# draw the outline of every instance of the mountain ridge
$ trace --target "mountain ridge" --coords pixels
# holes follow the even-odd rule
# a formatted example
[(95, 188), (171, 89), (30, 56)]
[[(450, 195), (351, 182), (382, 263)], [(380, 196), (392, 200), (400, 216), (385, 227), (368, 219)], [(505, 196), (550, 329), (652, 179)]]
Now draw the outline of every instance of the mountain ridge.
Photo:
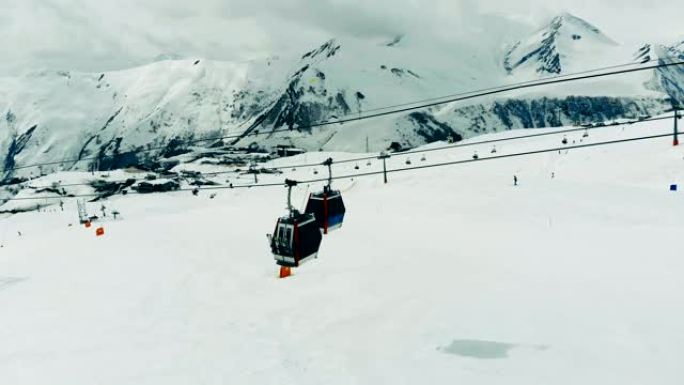
[(373, 151), (386, 149), (391, 145), (407, 148), (450, 137), (464, 138), (505, 129), (555, 126), (578, 121), (595, 121), (657, 114), (667, 109), (668, 99), (684, 100), (684, 68), (669, 68), (618, 79), (601, 79), (587, 85), (567, 85), (434, 107), (415, 113), (406, 113), (370, 121), (309, 129), (308, 125), (367, 113), (387, 106), (560, 74), (605, 62), (620, 63), (684, 58), (682, 45), (645, 44), (641, 49), (629, 52), (590, 24), (570, 14), (561, 14), (531, 36), (523, 37), (504, 54), (470, 40), (448, 49), (402, 35), (381, 45), (352, 39), (330, 39), (296, 57), (272, 57), (248, 62), (234, 63), (200, 59), (166, 60), (133, 69), (102, 73), (83, 73), (63, 71), (35, 71), (20, 77), (0, 77), (0, 157), (6, 169), (37, 163), (97, 156), (98, 160), (50, 166), (39, 170), (6, 170), (0, 180), (66, 169), (107, 169), (134, 166), (154, 167), (162, 154), (177, 153), (179, 144), (194, 139), (242, 134), (241, 139), (206, 144), (268, 150), (282, 143), (312, 150), (364, 151), (367, 141)]

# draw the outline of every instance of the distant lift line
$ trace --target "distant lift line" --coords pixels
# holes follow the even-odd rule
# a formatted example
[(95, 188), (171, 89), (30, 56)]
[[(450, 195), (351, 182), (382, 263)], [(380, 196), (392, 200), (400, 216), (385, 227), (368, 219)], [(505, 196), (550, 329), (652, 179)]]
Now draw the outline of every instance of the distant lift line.
[[(407, 151), (394, 154), (385, 154), (386, 159), (394, 155), (409, 155), (419, 153), (423, 154), (431, 152), (442, 151), (457, 148), (519, 140), (547, 136), (557, 135), (582, 131), (586, 132), (606, 128), (613, 127), (616, 125), (597, 125), (592, 127), (581, 127), (562, 130), (556, 130), (540, 133), (516, 136), (507, 138), (500, 138), (453, 144), (426, 149)], [(670, 115), (627, 121), (617, 125), (634, 125), (648, 122), (673, 119), (673, 118), (682, 119), (681, 115)], [(321, 163), (307, 163), (294, 165), (269, 167), (265, 167), (265, 169), (272, 170), (279, 170), (316, 167), (321, 166)], [(60, 184), (58, 183), (47, 186), (29, 186), (35, 189), (42, 189), (60, 187), (91, 186), (91, 183), (82, 183)], [(333, 164), (357, 163), (358, 161), (378, 159), (377, 155), (334, 161)], [(237, 169), (236, 170), (224, 171), (201, 173), (201, 176), (213, 176), (238, 173)], [(675, 121), (675, 139), (677, 130)], [(496, 151), (491, 152), (496, 154)]]
[[(439, 163), (429, 164), (424, 164), (416, 166), (386, 170), (386, 174), (402, 172), (414, 171), (422, 169), (435, 168), (467, 164), (472, 163), (540, 154), (568, 150), (579, 149), (634, 142), (661, 138), (672, 137), (672, 131), (667, 133), (659, 134), (607, 141), (547, 148), (523, 152), (484, 157)], [(168, 194), (186, 191), (191, 191), (197, 189), (201, 191), (223, 190), (247, 188), (274, 187), (283, 187), (283, 182), (270, 183), (247, 185), (221, 186), (215, 186), (199, 188), (186, 188), (157, 194)], [(99, 194), (82, 194), (82, 195), (42, 197), (8, 198), (4, 201), (56, 200), (86, 197), (99, 197)], [(384, 171), (374, 171), (372, 172), (358, 173), (332, 177), (333, 180), (342, 180), (382, 175)], [(315, 179), (297, 181), (296, 184), (309, 184), (329, 181), (328, 177)], [(136, 192), (128, 194), (142, 194)]]
[[(636, 119), (617, 124), (599, 125), (591, 127), (577, 127), (561, 130), (550, 130), (546, 132), (540, 133), (522, 135), (506, 138), (500, 138), (452, 144), (425, 149), (411, 150), (391, 154), (402, 156), (448, 150), (456, 148), (477, 146), (478, 145), (498, 143), (519, 140), (570, 133), (577, 132), (584, 132), (613, 127), (617, 125), (632, 125), (655, 121), (668, 120), (673, 119), (673, 116), (668, 115), (666, 116), (653, 117), (642, 119)], [(315, 167), (320, 165), (320, 163), (306, 163), (284, 166), (267, 167), (271, 170), (282, 170), (294, 168), (300, 168)], [(334, 161), (334, 164), (354, 163), (367, 160), (373, 160), (379, 157), (376, 155), (360, 157)], [(203, 175), (210, 175), (221, 174), (225, 172), (219, 172), (215, 173), (207, 173)]]

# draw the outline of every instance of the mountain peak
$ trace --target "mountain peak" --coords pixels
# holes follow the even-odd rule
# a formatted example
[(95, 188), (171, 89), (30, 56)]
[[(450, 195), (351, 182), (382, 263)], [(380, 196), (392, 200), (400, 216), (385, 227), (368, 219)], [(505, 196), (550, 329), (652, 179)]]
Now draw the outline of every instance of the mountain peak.
[(614, 41), (605, 35), (597, 28), (588, 22), (569, 13), (565, 12), (554, 17), (551, 22), (536, 32), (527, 39), (518, 41), (507, 53), (504, 60), (504, 67), (510, 73), (525, 67), (530, 67), (539, 75), (553, 74), (560, 74), (564, 69), (564, 59), (576, 56), (577, 51), (584, 51), (597, 52), (618, 45)]
[(337, 41), (339, 40), (334, 38), (327, 41), (319, 47), (313, 50), (308, 52), (302, 56), (302, 60), (307, 59), (312, 60), (321, 56), (325, 56), (329, 58), (333, 56), (341, 49), (341, 44)]
[(613, 40), (604, 35), (597, 27), (583, 19), (567, 12), (563, 12), (554, 18), (550, 24), (549, 28), (555, 28), (559, 30), (565, 28), (572, 30), (573, 32), (585, 34), (612, 44), (616, 44)]

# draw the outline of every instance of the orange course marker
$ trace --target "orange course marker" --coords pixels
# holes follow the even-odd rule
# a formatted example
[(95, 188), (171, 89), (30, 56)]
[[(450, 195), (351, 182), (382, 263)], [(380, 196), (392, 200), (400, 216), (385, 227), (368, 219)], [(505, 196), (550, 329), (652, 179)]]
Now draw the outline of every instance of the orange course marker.
[(279, 278), (282, 279), (291, 276), (291, 268), (289, 267), (281, 266), (280, 269), (280, 273)]
[(85, 227), (88, 228), (92, 227), (91, 226), (91, 222), (90, 221), (86, 221), (85, 223)]
[(96, 230), (96, 236), (103, 236), (104, 234), (104, 229), (105, 228), (101, 227)]

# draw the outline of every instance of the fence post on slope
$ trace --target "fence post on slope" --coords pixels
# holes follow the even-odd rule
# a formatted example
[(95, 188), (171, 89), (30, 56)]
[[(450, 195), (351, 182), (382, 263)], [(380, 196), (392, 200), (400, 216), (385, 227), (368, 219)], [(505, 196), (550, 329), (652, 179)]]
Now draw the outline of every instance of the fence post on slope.
[[(86, 224), (86, 225), (90, 222), (88, 216), (86, 206), (85, 199), (77, 199), (77, 211), (78, 209), (79, 222), (82, 224)], [(88, 227), (90, 226), (85, 226)]]
[(675, 107), (674, 110), (674, 129), (673, 146), (677, 146), (679, 145), (678, 132), (678, 127), (679, 111), (677, 107)]
[(257, 162), (254, 160), (253, 159), (250, 163), (250, 167), (249, 168), (248, 173), (252, 173), (254, 176), (254, 184), (258, 184), (258, 177), (259, 171), (257, 168)]
[(378, 159), (382, 160), (383, 164), (383, 169), (384, 183), (387, 184), (388, 182), (386, 164), (386, 159), (390, 158), (390, 155), (385, 152), (382, 152), (378, 158)]

